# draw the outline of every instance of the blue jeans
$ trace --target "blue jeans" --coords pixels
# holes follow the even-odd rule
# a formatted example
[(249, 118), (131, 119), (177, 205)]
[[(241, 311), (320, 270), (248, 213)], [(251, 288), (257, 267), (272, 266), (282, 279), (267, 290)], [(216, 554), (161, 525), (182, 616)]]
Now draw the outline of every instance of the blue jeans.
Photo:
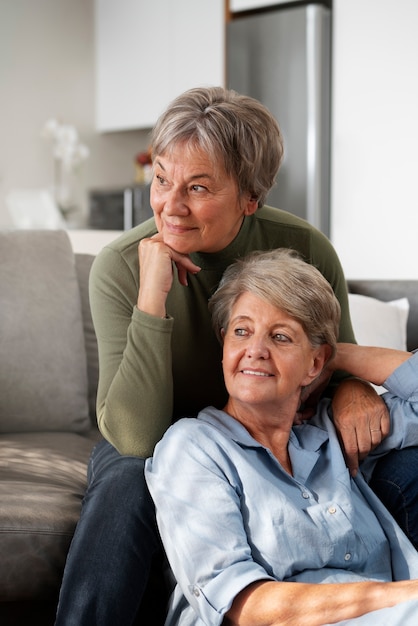
[(371, 487), (387, 508), (413, 544), (418, 550), (418, 447), (413, 447), (400, 450), (394, 450), (380, 459), (374, 470), (370, 483)]
[[(144, 458), (120, 455), (107, 441), (102, 441), (93, 449), (88, 468), (88, 485), (80, 516), (67, 558), (57, 610), (56, 626), (128, 626), (135, 623), (149, 578), (152, 564), (161, 561), (163, 553), (156, 525), (154, 506), (146, 485), (144, 475)], [(140, 618), (140, 623), (158, 624), (159, 620), (156, 615), (150, 620)], [(164, 598), (155, 598), (155, 591), (154, 598), (160, 608), (165, 607)], [(159, 572), (162, 577), (162, 565)]]

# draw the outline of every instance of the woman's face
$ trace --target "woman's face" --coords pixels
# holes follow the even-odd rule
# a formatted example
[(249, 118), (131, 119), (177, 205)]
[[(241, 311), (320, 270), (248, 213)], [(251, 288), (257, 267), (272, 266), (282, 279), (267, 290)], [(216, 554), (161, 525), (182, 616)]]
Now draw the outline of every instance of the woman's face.
[(301, 387), (309, 384), (320, 372), (323, 366), (322, 347), (313, 349), (300, 323), (286, 313), (254, 295), (245, 291), (238, 299), (233, 307), (228, 328), (224, 336), (223, 359), (223, 368), (226, 386), (230, 397), (230, 402), (261, 408), (274, 407), (298, 404)]
[(236, 181), (227, 175), (221, 165), (214, 164), (203, 150), (188, 147), (186, 143), (179, 144), (168, 154), (157, 156), (154, 161), (154, 174), (151, 186), (151, 205), (153, 209), (158, 230), (162, 234), (165, 244), (180, 253), (203, 252), (213, 253), (224, 249), (236, 236), (241, 226), (243, 217), (252, 213), (257, 209), (257, 200), (249, 197), (245, 198), (239, 195)]

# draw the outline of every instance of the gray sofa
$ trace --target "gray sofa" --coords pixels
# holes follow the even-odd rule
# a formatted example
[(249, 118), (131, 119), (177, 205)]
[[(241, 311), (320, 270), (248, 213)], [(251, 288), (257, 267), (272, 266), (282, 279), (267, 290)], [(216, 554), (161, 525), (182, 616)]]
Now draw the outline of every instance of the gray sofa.
[[(97, 345), (89, 309), (88, 278), (93, 256), (73, 253), (67, 234), (62, 231), (15, 231), (0, 233), (0, 585), (0, 623), (4, 626), (34, 624), (53, 625), (58, 591), (67, 552), (78, 517), (86, 483), (86, 466), (92, 447), (100, 439), (95, 419), (95, 399), (98, 375)], [(418, 281), (351, 281), (349, 289), (384, 301), (406, 296), (410, 302), (408, 333), (408, 348), (418, 347)], [(156, 625), (161, 622), (161, 597), (151, 582), (151, 588), (146, 596), (138, 623)]]
[[(98, 371), (97, 343), (90, 313), (88, 294), (88, 276), (94, 256), (86, 254), (74, 255), (67, 233), (63, 231), (13, 231), (0, 233), (0, 554), (0, 622), (3, 626), (50, 625), (54, 623), (56, 603), (66, 556), (79, 515), (86, 484), (86, 469), (91, 450), (100, 437), (96, 423), (95, 406)], [(162, 610), (153, 579), (141, 609), (139, 623), (158, 624)]]

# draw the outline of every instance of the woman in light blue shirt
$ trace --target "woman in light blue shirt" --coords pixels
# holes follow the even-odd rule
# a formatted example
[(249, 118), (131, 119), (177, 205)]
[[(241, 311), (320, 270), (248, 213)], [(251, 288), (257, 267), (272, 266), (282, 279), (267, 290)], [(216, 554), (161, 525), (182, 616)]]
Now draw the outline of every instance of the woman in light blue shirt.
[(176, 582), (166, 625), (295, 625), (323, 626), (328, 624), (417, 626), (418, 614), (418, 554), (361, 476), (350, 478), (332, 421), (330, 400), (322, 400), (313, 419), (297, 425), (294, 419), (305, 391), (319, 376), (327, 380), (333, 370), (341, 369), (389, 389), (384, 398), (391, 416), (391, 432), (362, 464), (362, 473), (368, 478), (377, 458), (391, 449), (418, 444), (418, 354), (337, 343), (340, 307), (329, 285), (320, 272), (286, 249), (256, 254), (230, 267), (210, 303), (215, 329), (223, 343), (223, 370), (229, 398), (223, 410), (208, 406), (197, 418), (180, 420), (170, 428), (147, 463), (146, 478), (156, 505), (159, 529)]

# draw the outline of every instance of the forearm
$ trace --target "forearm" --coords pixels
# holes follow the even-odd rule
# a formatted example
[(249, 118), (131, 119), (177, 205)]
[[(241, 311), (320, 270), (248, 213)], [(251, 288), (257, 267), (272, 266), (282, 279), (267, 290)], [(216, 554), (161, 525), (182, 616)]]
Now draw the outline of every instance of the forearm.
[(254, 583), (242, 591), (235, 599), (224, 621), (225, 626), (299, 626), (307, 621), (305, 617), (309, 616), (309, 626), (321, 626), (325, 623), (333, 623), (355, 618), (375, 610), (389, 607), (418, 597), (418, 581), (405, 581), (393, 583), (365, 582), (326, 584), (311, 584), (287, 582), (273, 582), (267, 581)]
[(131, 454), (146, 457), (152, 453), (154, 446), (171, 422), (173, 397), (172, 391), (171, 338), (173, 320), (156, 318), (142, 314), (135, 307), (138, 296), (138, 272), (137, 245), (131, 248), (130, 258), (114, 250), (105, 248), (96, 258), (90, 274), (90, 304), (99, 353), (99, 381), (97, 397), (97, 415), (99, 427), (103, 435), (123, 454)]
[(376, 347), (360, 346), (348, 343), (338, 343), (337, 350), (331, 366), (336, 370), (344, 370), (357, 377), (375, 384), (380, 385), (391, 375), (394, 370), (412, 355), (408, 352)]
[(135, 310), (128, 330), (126, 344), (111, 355), (116, 343), (108, 343), (102, 346), (100, 383), (98, 393), (98, 424), (103, 435), (123, 454), (131, 454), (146, 457), (151, 455), (155, 445), (171, 423), (173, 408), (173, 400), (171, 362), (171, 338), (172, 320), (162, 320), (149, 317)]

